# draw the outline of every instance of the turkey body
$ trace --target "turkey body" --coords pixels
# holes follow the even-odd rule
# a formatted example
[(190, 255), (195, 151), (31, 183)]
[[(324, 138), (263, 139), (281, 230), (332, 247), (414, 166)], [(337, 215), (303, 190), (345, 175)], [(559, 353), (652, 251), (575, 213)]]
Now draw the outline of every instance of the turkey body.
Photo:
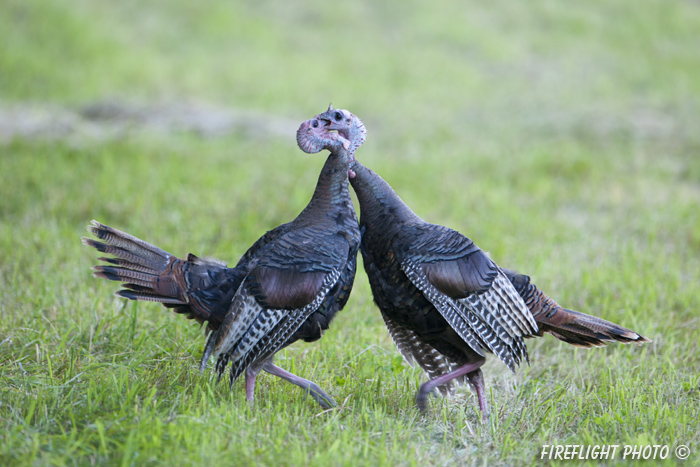
[(453, 390), (452, 384), (468, 382), (476, 389), (481, 409), (485, 417), (488, 413), (480, 367), (486, 353), (494, 353), (513, 371), (528, 354), (523, 338), (543, 336), (546, 332), (568, 343), (583, 347), (602, 346), (609, 342), (640, 343), (649, 341), (635, 332), (605, 320), (562, 307), (535, 286), (528, 276), (500, 268), (469, 239), (458, 232), (443, 226), (427, 223), (414, 214), (382, 178), (356, 161), (352, 168), (356, 177), (349, 179), (357, 194), (360, 205), (361, 252), (373, 295), (389, 331), (400, 352), (411, 363), (416, 362), (431, 379), (417, 394), (417, 404), (425, 410), (427, 393), (436, 388), (446, 395)]
[[(262, 369), (302, 387), (325, 408), (335, 405), (333, 400), (313, 383), (286, 372), (271, 362), (276, 352), (298, 340), (311, 342), (320, 338), (338, 311), (344, 307), (350, 295), (356, 271), (356, 260), (360, 239), (356, 214), (349, 195), (348, 168), (351, 157), (346, 148), (334, 140), (315, 141), (315, 153), (324, 148), (331, 150), (319, 177), (312, 199), (297, 218), (268, 232), (252, 245), (233, 269), (215, 259), (202, 259), (190, 254), (183, 260), (128, 234), (93, 221), (88, 230), (101, 241), (83, 238), (83, 243), (115, 257), (99, 258), (107, 264), (93, 267), (95, 276), (123, 282), (123, 288), (115, 294), (129, 299), (159, 302), (177, 312), (206, 325), (209, 336), (201, 364), (203, 370), (211, 354), (217, 358), (216, 371), (220, 378), (230, 362), (230, 383), (234, 383), (241, 374), (245, 373), (247, 399), (252, 402), (257, 373)], [(309, 131), (303, 124), (298, 134)]]
[[(550, 334), (570, 344), (585, 347), (600, 346), (612, 341), (641, 343), (649, 340), (635, 332), (605, 320), (562, 307), (532, 284), (529, 277), (498, 266), (467, 237), (456, 231), (443, 226), (426, 222), (416, 215), (380, 176), (354, 160), (351, 166), (350, 182), (360, 203), (361, 253), (375, 302), (398, 349), (409, 363), (419, 365), (431, 379), (418, 390), (416, 401), (421, 410), (427, 409), (427, 396), (434, 388), (445, 394), (452, 393), (455, 383), (469, 383), (475, 388), (484, 419), (488, 416), (483, 377), (480, 367), (485, 361), (485, 353), (493, 353), (513, 371), (528, 356), (524, 338)], [(358, 118), (346, 111), (336, 110), (320, 114), (315, 118), (325, 123), (317, 131), (336, 131), (356, 149), (363, 140), (355, 140), (348, 128), (360, 124), (347, 121)], [(347, 119), (336, 118), (338, 111), (352, 117)]]
[[(527, 354), (523, 338), (538, 333), (538, 328), (532, 314), (503, 271), (467, 237), (447, 227), (425, 222), (412, 212), (383, 179), (357, 162), (352, 166), (356, 176), (350, 180), (360, 203), (360, 229), (362, 233), (361, 252), (374, 298), (390, 333), (399, 350), (408, 361), (417, 363), (431, 377), (431, 384), (417, 396), (417, 403), (424, 410), (427, 393), (435, 387), (444, 394), (452, 392), (454, 383), (470, 382), (478, 391), (483, 382), (480, 366), (485, 362), (485, 353), (494, 353), (513, 371)], [(480, 398), (480, 405), (486, 414), (485, 400)]]

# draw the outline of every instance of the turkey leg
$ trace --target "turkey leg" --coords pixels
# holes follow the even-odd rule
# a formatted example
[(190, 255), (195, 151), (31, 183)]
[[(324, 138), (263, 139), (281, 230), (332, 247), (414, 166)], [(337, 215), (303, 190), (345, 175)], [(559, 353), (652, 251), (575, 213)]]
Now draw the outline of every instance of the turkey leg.
[(273, 364), (269, 359), (263, 366), (263, 370), (271, 374), (279, 377), (289, 382), (302, 388), (316, 400), (325, 410), (336, 406), (335, 401), (316, 384), (293, 374)]
[(464, 365), (449, 373), (447, 373), (422, 384), (416, 397), (416, 402), (419, 409), (422, 413), (427, 413), (427, 400), (428, 396), (436, 387), (446, 383), (456, 378), (466, 374), (471, 384), (475, 387), (482, 415), (484, 420), (488, 420), (488, 411), (485, 393), (485, 386), (483, 376), (480, 368), (485, 362), (485, 358), (478, 361)]

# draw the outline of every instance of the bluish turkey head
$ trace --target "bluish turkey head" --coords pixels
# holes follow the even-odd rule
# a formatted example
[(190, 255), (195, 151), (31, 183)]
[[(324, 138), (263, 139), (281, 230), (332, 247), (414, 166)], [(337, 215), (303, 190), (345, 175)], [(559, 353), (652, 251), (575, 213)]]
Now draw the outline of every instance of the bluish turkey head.
[(327, 111), (315, 117), (322, 122), (323, 128), (327, 131), (337, 131), (338, 134), (350, 142), (350, 146), (348, 150), (353, 160), (355, 151), (363, 144), (366, 138), (366, 129), (362, 121), (347, 110), (335, 109), (330, 105)]

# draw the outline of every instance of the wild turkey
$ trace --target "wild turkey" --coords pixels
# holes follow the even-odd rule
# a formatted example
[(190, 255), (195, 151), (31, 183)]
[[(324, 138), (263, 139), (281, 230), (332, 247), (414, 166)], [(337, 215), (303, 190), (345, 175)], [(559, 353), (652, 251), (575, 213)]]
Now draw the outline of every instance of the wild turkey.
[[(561, 340), (582, 347), (602, 346), (611, 341), (643, 343), (649, 341), (635, 332), (598, 318), (563, 308), (532, 284), (529, 277), (499, 267), (467, 237), (449, 228), (425, 222), (414, 213), (382, 178), (354, 160), (350, 182), (357, 195), (360, 205), (361, 250), (373, 295), (395, 344), (409, 363), (417, 363), (431, 379), (420, 387), (415, 401), (422, 411), (426, 411), (428, 394), (436, 388), (444, 395), (454, 392), (454, 383), (468, 382), (475, 388), (484, 420), (488, 415), (483, 376), (480, 367), (485, 361), (485, 352), (493, 352), (513, 371), (528, 354), (523, 338), (551, 334)], [(356, 117), (344, 110), (329, 110), (313, 119), (323, 122), (315, 130), (318, 135), (335, 130), (356, 148), (351, 128), (361, 125)]]
[(88, 230), (103, 242), (83, 237), (83, 243), (117, 258), (98, 258), (108, 264), (94, 267), (94, 276), (123, 282), (123, 288), (115, 294), (128, 299), (158, 302), (205, 325), (209, 336), (200, 366), (203, 372), (210, 355), (217, 357), (216, 370), (219, 380), (230, 362), (230, 385), (245, 371), (246, 399), (252, 403), (257, 373), (262, 369), (303, 388), (325, 408), (335, 406), (334, 400), (315, 384), (285, 371), (272, 363), (274, 353), (300, 339), (309, 342), (319, 339), (337, 312), (345, 306), (353, 284), (360, 238), (355, 211), (349, 194), (348, 169), (352, 155), (338, 138), (317, 138), (308, 124), (301, 124), (296, 138), (306, 152), (331, 151), (321, 172), (312, 199), (297, 218), (266, 233), (245, 253), (233, 269), (218, 260), (198, 258), (190, 253), (185, 261), (128, 234), (93, 221)]

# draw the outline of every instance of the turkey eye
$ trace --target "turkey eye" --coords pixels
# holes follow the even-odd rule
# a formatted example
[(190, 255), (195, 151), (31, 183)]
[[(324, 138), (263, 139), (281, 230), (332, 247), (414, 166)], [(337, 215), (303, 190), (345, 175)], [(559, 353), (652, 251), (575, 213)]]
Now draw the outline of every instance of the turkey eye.
[(336, 112), (334, 115), (335, 120), (338, 121), (338, 122), (342, 120), (342, 114), (340, 112)]
[(318, 120), (314, 120), (312, 124), (313, 128), (317, 128), (319, 125)]

